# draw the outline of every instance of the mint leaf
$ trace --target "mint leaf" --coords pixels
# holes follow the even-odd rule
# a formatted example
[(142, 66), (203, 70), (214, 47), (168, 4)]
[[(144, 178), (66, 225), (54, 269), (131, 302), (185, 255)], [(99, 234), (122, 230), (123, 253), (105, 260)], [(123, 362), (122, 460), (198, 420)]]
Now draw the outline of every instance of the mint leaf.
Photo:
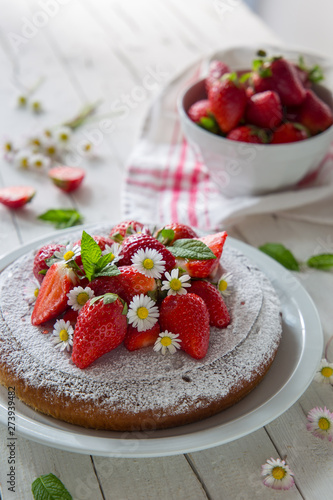
[(106, 293), (105, 295), (104, 293), (103, 302), (105, 304), (110, 304), (114, 302), (118, 299), (118, 295), (113, 293)]
[(101, 256), (98, 261), (96, 265), (99, 268), (103, 268), (107, 266), (110, 262), (111, 261), (112, 253), (108, 253), (108, 254)]
[(121, 273), (116, 265), (109, 264), (100, 270), (95, 270), (93, 274), (93, 278), (101, 277), (106, 276), (116, 276), (120, 274), (122, 274)]
[(206, 244), (199, 240), (191, 239), (179, 239), (174, 242), (173, 246), (167, 247), (170, 252), (176, 257), (188, 259), (193, 260), (205, 260), (216, 259), (216, 256), (214, 254)]
[(319, 254), (308, 259), (306, 264), (310, 267), (315, 268), (321, 270), (330, 270), (333, 266), (333, 254)]
[(170, 229), (167, 229), (163, 228), (157, 234), (157, 240), (166, 245), (170, 244), (171, 242), (174, 238), (175, 234), (174, 230)]
[(287, 269), (295, 271), (299, 271), (299, 264), (292, 253), (283, 245), (279, 243), (267, 243), (264, 245), (259, 247), (260, 250), (268, 255), (277, 261)]
[(43, 475), (33, 481), (32, 486), (32, 493), (35, 500), (72, 500), (72, 496), (68, 491), (63, 484), (54, 474), (50, 473), (51, 474)]
[(54, 225), (56, 229), (63, 229), (69, 227), (71, 227), (75, 225), (82, 224), (83, 218), (81, 214), (77, 210), (71, 209), (51, 209), (38, 216), (38, 219), (43, 221), (48, 222)]
[(101, 256), (101, 249), (93, 238), (87, 233), (84, 230), (82, 234), (81, 245), (81, 253), (82, 261), (85, 273), (89, 281), (91, 281), (93, 277), (95, 270), (96, 265), (99, 260)]

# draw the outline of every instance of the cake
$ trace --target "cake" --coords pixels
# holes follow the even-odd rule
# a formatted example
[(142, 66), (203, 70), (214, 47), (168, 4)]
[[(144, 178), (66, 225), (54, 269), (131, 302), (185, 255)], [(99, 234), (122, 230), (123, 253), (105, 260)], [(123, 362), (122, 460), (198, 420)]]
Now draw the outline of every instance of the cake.
[[(70, 352), (60, 352), (50, 340), (54, 321), (35, 326), (31, 324), (32, 305), (26, 293), (27, 284), (34, 280), (32, 269), (36, 251), (28, 253), (17, 260), (5, 269), (0, 276), (0, 383), (6, 386), (15, 386), (16, 394), (23, 402), (40, 412), (70, 423), (90, 428), (123, 431), (166, 428), (183, 425), (209, 417), (235, 404), (252, 391), (269, 370), (277, 351), (281, 337), (281, 317), (279, 300), (268, 278), (242, 253), (228, 245), (224, 248), (220, 263), (222, 271), (232, 274), (233, 292), (224, 299), (232, 321), (224, 328), (211, 327), (207, 354), (201, 359), (195, 359), (180, 349), (173, 355), (155, 352), (152, 346), (130, 352), (123, 344), (100, 357), (83, 370), (73, 363)], [(109, 234), (110, 228), (99, 226), (89, 230), (90, 234)], [(77, 241), (81, 234), (72, 232), (71, 241)]]

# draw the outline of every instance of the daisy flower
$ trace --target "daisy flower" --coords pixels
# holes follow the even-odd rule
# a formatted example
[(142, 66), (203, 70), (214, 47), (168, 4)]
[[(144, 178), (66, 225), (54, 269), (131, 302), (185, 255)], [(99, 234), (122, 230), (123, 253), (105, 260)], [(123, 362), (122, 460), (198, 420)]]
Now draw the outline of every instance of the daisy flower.
[(70, 128), (66, 126), (61, 126), (54, 131), (54, 137), (58, 144), (63, 147), (67, 147), (70, 142), (72, 134), (72, 132)]
[(62, 248), (58, 251), (55, 252), (53, 256), (54, 262), (58, 262), (62, 261), (67, 262), (67, 263), (72, 261), (78, 256), (81, 254), (81, 247), (78, 245), (74, 245), (71, 243)]
[(218, 282), (217, 287), (218, 291), (222, 294), (221, 295), (225, 297), (229, 296), (232, 292), (232, 273), (229, 272), (222, 275)]
[(111, 253), (111, 258), (110, 263), (114, 264), (119, 261), (119, 260), (121, 256), (121, 246), (120, 244), (115, 242), (110, 246), (111, 245), (106, 245), (104, 251), (103, 249), (102, 254), (103, 256)]
[(149, 296), (145, 296), (143, 293), (139, 295), (135, 295), (129, 305), (129, 309), (127, 315), (128, 321), (132, 326), (137, 328), (139, 332), (147, 330), (153, 327), (157, 320), (159, 316), (159, 312), (157, 307), (154, 302)]
[(326, 359), (322, 359), (319, 366), (317, 371), (313, 379), (317, 382), (326, 384), (330, 383), (333, 384), (333, 363), (329, 363)]
[(37, 100), (35, 100), (31, 102), (31, 109), (35, 114), (41, 113), (42, 109), (43, 109), (42, 106), (41, 102)]
[(26, 96), (22, 94), (17, 96), (16, 102), (19, 108), (20, 107), (25, 107), (27, 104), (27, 100), (28, 102), (27, 96)]
[(12, 142), (10, 140), (6, 140), (3, 144), (3, 148), (4, 156), (6, 160), (11, 161), (15, 152), (14, 146)]
[(310, 410), (307, 416), (308, 421), (307, 428), (313, 435), (322, 439), (328, 438), (329, 442), (333, 440), (333, 414), (325, 406), (324, 409), (317, 407)]
[(36, 282), (32, 280), (30, 280), (30, 282), (26, 285), (24, 290), (25, 294), (25, 297), (29, 304), (33, 304), (36, 300), (39, 292), (39, 284)]
[(74, 287), (67, 295), (68, 299), (67, 304), (75, 311), (80, 311), (87, 301), (93, 297), (94, 297), (94, 291), (89, 287), (84, 288), (80, 286), (76, 287)]
[(74, 331), (69, 321), (65, 322), (62, 318), (61, 320), (57, 320), (54, 326), (52, 342), (54, 343), (56, 348), (58, 348), (62, 351), (66, 349), (70, 351), (71, 347), (73, 344), (73, 335)]
[(37, 153), (32, 155), (31, 155), (29, 159), (29, 165), (31, 165), (31, 166), (41, 170), (41, 169), (48, 168), (50, 164), (50, 159), (46, 156), (39, 153)]
[(264, 465), (262, 465), (262, 470), (261, 475), (264, 476), (263, 484), (274, 489), (283, 490), (287, 490), (291, 488), (294, 484), (293, 473), (285, 462), (284, 460), (270, 458), (272, 459), (268, 459)]
[(157, 278), (161, 277), (165, 269), (165, 262), (162, 256), (156, 249), (147, 248), (145, 249), (140, 249), (133, 255), (132, 260), (132, 266), (136, 269), (141, 273), (149, 277)]
[(48, 139), (43, 142), (43, 150), (46, 156), (53, 158), (57, 157), (59, 154), (59, 149), (57, 143), (50, 139)]
[(174, 354), (180, 347), (181, 339), (178, 339), (179, 335), (171, 333), (166, 330), (166, 331), (160, 333), (159, 336), (155, 342), (153, 349), (155, 352), (161, 351), (162, 355), (165, 355), (168, 351), (172, 354)]
[(162, 281), (162, 285), (161, 290), (168, 290), (167, 295), (183, 295), (187, 293), (186, 287), (191, 287), (190, 283), (186, 282), (190, 280), (190, 275), (186, 274), (179, 276), (179, 269), (172, 269), (171, 274), (166, 271), (165, 276), (167, 279)]
[(42, 138), (36, 135), (28, 138), (27, 142), (27, 146), (31, 147), (32, 148), (34, 152), (40, 150), (42, 146)]
[(29, 162), (31, 155), (31, 151), (27, 150), (28, 149), (23, 149), (16, 153), (14, 157), (14, 162), (18, 168), (26, 169), (29, 168)]

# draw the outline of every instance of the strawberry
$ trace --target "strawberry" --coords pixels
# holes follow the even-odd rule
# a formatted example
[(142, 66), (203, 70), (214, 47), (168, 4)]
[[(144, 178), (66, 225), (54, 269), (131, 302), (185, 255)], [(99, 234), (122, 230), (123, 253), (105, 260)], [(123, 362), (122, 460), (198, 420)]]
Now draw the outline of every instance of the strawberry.
[(245, 142), (249, 143), (260, 144), (267, 143), (268, 141), (267, 133), (262, 129), (247, 125), (242, 125), (244, 126), (237, 127), (229, 132), (226, 137), (231, 140)]
[(155, 238), (149, 235), (145, 234), (135, 234), (126, 238), (123, 243), (122, 250), (122, 257), (119, 261), (119, 265), (124, 266), (131, 264), (133, 255), (140, 249), (148, 249), (148, 248), (157, 250), (162, 256), (165, 263), (165, 270), (168, 271), (175, 267), (175, 258), (164, 245)]
[(123, 240), (125, 238), (133, 234), (137, 233), (142, 232), (144, 228), (143, 224), (137, 221), (133, 220), (127, 220), (118, 224), (111, 229), (110, 234), (109, 236), (115, 241), (119, 242)]
[(258, 93), (274, 89), (273, 84), (272, 78), (269, 76), (263, 76), (257, 72), (253, 72), (251, 78), (252, 87), (253, 87), (255, 93)]
[(0, 203), (10, 208), (15, 209), (23, 207), (26, 203), (30, 202), (36, 193), (35, 189), (31, 187), (27, 186), (13, 186), (9, 187), (0, 189)]
[(126, 348), (130, 351), (138, 350), (139, 349), (150, 346), (153, 346), (158, 337), (160, 332), (160, 328), (159, 323), (155, 323), (155, 325), (151, 329), (139, 332), (136, 328), (131, 325), (128, 325), (126, 335), (124, 340), (124, 344)]
[(189, 226), (185, 224), (175, 222), (166, 225), (162, 228), (158, 230), (156, 234), (159, 235), (160, 232), (164, 229), (168, 230), (172, 230), (174, 232), (174, 236), (172, 240), (168, 243), (168, 245), (172, 245), (176, 240), (181, 239), (186, 239), (197, 238), (197, 235), (195, 231)]
[(205, 303), (202, 298), (195, 294), (191, 293), (183, 295), (169, 295), (161, 303), (159, 320), (162, 331), (166, 330), (174, 334), (178, 334), (181, 341), (181, 349), (196, 359), (202, 359), (206, 354), (208, 349), (210, 332), (209, 323), (209, 314)]
[(215, 286), (210, 283), (206, 281), (201, 281), (192, 281), (191, 287), (189, 290), (190, 293), (193, 293), (201, 297), (204, 301), (207, 307), (209, 314), (210, 321), (210, 325), (220, 328), (226, 327), (230, 322), (230, 317), (226, 306), (222, 297), (220, 293)]
[(198, 101), (191, 105), (188, 111), (188, 115), (191, 120), (196, 123), (200, 123), (201, 118), (209, 118), (209, 116), (211, 112), (210, 107), (210, 103), (208, 99), (204, 99)]
[(75, 325), (78, 317), (79, 311), (74, 310), (71, 308), (69, 308), (64, 314), (62, 318), (65, 322), (68, 321), (73, 325)]
[(91, 299), (84, 305), (79, 314), (75, 328), (73, 343), (72, 360), (79, 368), (83, 369), (87, 367), (98, 358), (114, 349), (121, 344), (125, 337), (127, 328), (126, 309), (120, 298), (116, 295), (112, 294), (107, 294), (96, 298)]
[(246, 92), (243, 86), (238, 81), (235, 74), (227, 74), (214, 85), (210, 88), (208, 96), (211, 104), (211, 109), (222, 132), (227, 133), (238, 125), (244, 114), (247, 100)]
[[(56, 244), (47, 244), (40, 248), (35, 256), (33, 266), (33, 273), (35, 277), (41, 285), (47, 270), (50, 268), (46, 263), (46, 260), (53, 257), (54, 253), (64, 247), (64, 245)], [(40, 273), (42, 270), (42, 274)]]
[(281, 123), (283, 114), (281, 103), (279, 96), (276, 92), (268, 90), (268, 91), (258, 93), (253, 95), (248, 101), (245, 114), (246, 121), (259, 127), (272, 129), (276, 127)]
[(307, 127), (311, 134), (316, 134), (321, 132), (325, 130), (333, 124), (333, 118), (332, 111), (329, 106), (318, 97), (311, 89), (306, 90), (306, 94), (304, 102), (301, 105), (297, 114), (296, 121)]
[(81, 184), (85, 176), (85, 172), (83, 169), (76, 167), (58, 166), (60, 167), (55, 167), (49, 170), (48, 174), (51, 179), (56, 186), (62, 190), (66, 192), (71, 192), (77, 189)]
[(293, 64), (285, 59), (281, 57), (279, 58), (274, 58), (270, 65), (271, 75), (274, 90), (278, 93), (283, 105), (291, 105), (289, 106), (300, 105), (304, 100), (306, 95), (306, 91)]
[(230, 69), (228, 65), (227, 65), (223, 62), (218, 60), (214, 60), (212, 61), (211, 61), (209, 66), (208, 75), (206, 78), (205, 82), (205, 86), (207, 94), (208, 94), (211, 87), (225, 74), (230, 73)]
[(209, 247), (216, 257), (216, 259), (204, 260), (189, 260), (186, 262), (181, 264), (186, 270), (191, 277), (200, 278), (206, 278), (214, 273), (218, 267), (219, 263), (222, 253), (223, 248), (227, 235), (225, 231), (214, 234), (205, 236), (198, 239), (203, 242)]
[(33, 311), (31, 319), (31, 323), (36, 326), (41, 324), (49, 320), (53, 319), (66, 310), (68, 297), (67, 298), (67, 293), (78, 283), (78, 279), (72, 269), (70, 269), (64, 262), (59, 262), (52, 265), (47, 272), (42, 282)]
[(309, 135), (305, 127), (297, 123), (286, 122), (282, 124), (274, 131), (271, 142), (272, 144), (289, 143), (307, 139)]

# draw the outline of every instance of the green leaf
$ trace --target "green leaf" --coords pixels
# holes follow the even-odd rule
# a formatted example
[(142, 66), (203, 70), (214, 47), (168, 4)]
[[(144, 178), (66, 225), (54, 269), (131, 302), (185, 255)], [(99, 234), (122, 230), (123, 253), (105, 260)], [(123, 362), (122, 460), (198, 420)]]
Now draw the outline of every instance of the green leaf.
[(175, 234), (174, 230), (170, 229), (167, 229), (163, 228), (157, 234), (157, 240), (166, 245), (170, 244), (171, 242), (174, 238)]
[(51, 474), (43, 475), (33, 481), (32, 486), (32, 493), (35, 500), (72, 500), (72, 496), (68, 491), (63, 484), (54, 474), (50, 473)]
[(43, 269), (39, 271), (38, 274), (42, 275), (46, 275), (47, 270), (45, 269)]
[(310, 267), (315, 268), (321, 270), (330, 270), (333, 266), (333, 254), (320, 254), (312, 257), (307, 260), (307, 265)]
[(110, 304), (114, 302), (118, 299), (118, 295), (113, 293), (105, 293), (103, 297), (103, 303), (106, 304)]
[(96, 264), (97, 267), (99, 268), (103, 268), (107, 266), (110, 262), (112, 257), (112, 253), (108, 253), (108, 254), (101, 256)]
[(208, 117), (203, 117), (199, 120), (198, 125), (208, 131), (217, 134), (219, 131), (219, 127), (214, 117), (212, 115)]
[(167, 247), (170, 252), (176, 257), (188, 259), (193, 260), (205, 260), (216, 259), (216, 256), (214, 254), (206, 244), (199, 240), (193, 239), (179, 239), (174, 242), (173, 246)]
[(245, 73), (241, 76), (239, 80), (241, 83), (245, 83), (250, 77), (251, 79), (252, 73), (253, 72), (249, 72)]
[(91, 281), (94, 274), (96, 265), (99, 260), (101, 256), (101, 249), (93, 238), (87, 233), (84, 230), (82, 234), (81, 245), (81, 254), (84, 270), (89, 281)]
[(75, 225), (82, 224), (83, 218), (81, 214), (77, 210), (71, 209), (51, 209), (38, 216), (38, 219), (48, 222), (54, 225), (56, 229), (63, 229), (69, 227), (71, 227)]
[(299, 271), (299, 264), (292, 253), (283, 245), (279, 243), (267, 243), (264, 245), (259, 247), (260, 250), (268, 255), (277, 261), (287, 269), (295, 271)]
[(93, 274), (93, 278), (101, 277), (106, 276), (116, 276), (120, 274), (122, 274), (121, 273), (116, 265), (109, 264), (100, 270), (95, 270)]

